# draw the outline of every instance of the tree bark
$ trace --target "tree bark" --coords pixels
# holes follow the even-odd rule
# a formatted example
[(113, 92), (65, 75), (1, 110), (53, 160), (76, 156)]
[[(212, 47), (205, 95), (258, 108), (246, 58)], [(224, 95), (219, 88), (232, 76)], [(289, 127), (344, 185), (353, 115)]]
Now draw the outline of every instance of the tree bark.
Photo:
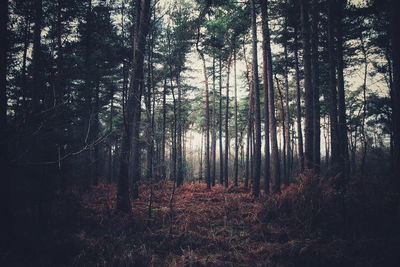
[(318, 0), (312, 0), (311, 7), (312, 22), (311, 25), (311, 70), (312, 76), (313, 98), (313, 132), (314, 130), (313, 139), (313, 152), (314, 172), (318, 174), (320, 172), (321, 156), (321, 152), (320, 145), (321, 141), (320, 118), (320, 105), (319, 100), (320, 96), (319, 89), (319, 55), (318, 48), (319, 44), (318, 31), (318, 17), (319, 19)]
[(253, 187), (252, 194), (257, 197), (260, 192), (261, 158), (261, 126), (260, 105), (260, 101), (258, 69), (257, 48), (257, 32), (256, 11), (255, 0), (251, 0), (252, 29), (252, 61), (253, 69), (254, 91), (255, 117), (255, 133), (254, 156), (254, 166)]
[(150, 17), (150, 4), (151, 0), (136, 0), (135, 5), (136, 12), (135, 17), (136, 23), (135, 23), (133, 60), (133, 64), (131, 74), (131, 81), (128, 96), (128, 134), (125, 135), (126, 140), (122, 143), (129, 146), (128, 171), (128, 177), (121, 175), (119, 183), (117, 201), (117, 209), (126, 212), (130, 212), (131, 208), (129, 193), (129, 181), (132, 181), (132, 194), (133, 198), (138, 198), (138, 182), (140, 178), (141, 169), (140, 166), (140, 152), (139, 135), (140, 127), (141, 105), (141, 99), (143, 88), (143, 72), (144, 52)]
[(343, 70), (344, 72), (343, 45), (343, 38), (342, 19), (344, 6), (345, 4), (343, 0), (338, 0), (338, 15), (336, 16), (337, 22), (336, 28), (337, 36), (337, 79), (338, 101), (338, 120), (339, 134), (338, 132), (339, 140), (339, 146), (340, 152), (339, 159), (340, 167), (346, 178), (349, 171), (349, 156), (348, 147), (347, 124), (346, 117), (345, 96), (344, 81), (344, 77)]
[(222, 60), (220, 57), (219, 62), (219, 156), (220, 170), (220, 174), (219, 181), (220, 179), (220, 184), (223, 185), (224, 179), (224, 171), (223, 150), (222, 131)]
[(215, 65), (215, 57), (213, 57), (213, 64), (212, 68), (213, 74), (213, 97), (212, 102), (213, 100), (212, 107), (212, 113), (213, 117), (212, 124), (212, 130), (211, 151), (211, 162), (212, 160), (211, 169), (211, 182), (212, 186), (215, 186), (216, 182), (216, 136), (217, 128), (216, 130), (217, 125), (217, 121), (216, 100), (216, 77), (215, 70), (216, 72)]
[(225, 125), (225, 161), (224, 168), (225, 166), (224, 177), (224, 183), (225, 187), (228, 187), (228, 178), (229, 172), (228, 174), (229, 168), (229, 145), (230, 141), (229, 134), (229, 91), (230, 83), (229, 85), (230, 79), (231, 63), (232, 59), (232, 55), (229, 55), (227, 62), (227, 73), (226, 90), (226, 94)]
[(301, 99), (302, 93), (301, 95), (300, 78), (299, 61), (298, 50), (297, 29), (295, 26), (295, 47), (294, 51), (295, 61), (296, 85), (296, 105), (297, 125), (298, 147), (298, 153), (300, 165), (300, 172), (303, 172), (304, 168), (304, 156), (303, 143), (302, 122), (302, 116)]
[(238, 186), (238, 109), (237, 82), (237, 78), (236, 53), (236, 49), (234, 52), (234, 78), (235, 102), (235, 149), (234, 168), (234, 185), (237, 186)]
[(400, 23), (400, 5), (399, 1), (391, 0), (391, 38), (393, 73), (393, 91), (392, 95), (393, 99), (393, 105), (392, 107), (393, 111), (392, 115), (393, 125), (393, 175), (394, 183), (397, 187), (397, 189), (400, 189), (400, 29), (398, 26)]
[(309, 0), (301, 0), (300, 4), (301, 10), (301, 19), (302, 37), (303, 51), (304, 73), (305, 100), (305, 159), (305, 167), (308, 169), (314, 169), (313, 154), (313, 138), (314, 134), (313, 123), (313, 89), (312, 84), (311, 61), (310, 37), (309, 16), (307, 11), (309, 7)]
[(335, 45), (334, 25), (335, 15), (336, 15), (334, 10), (335, 8), (334, 1), (328, 1), (328, 34), (329, 66), (329, 108), (330, 124), (331, 136), (331, 166), (334, 176), (339, 172), (339, 156), (340, 158), (339, 149), (338, 130), (337, 107), (336, 72)]
[(271, 151), (271, 158), (270, 171), (272, 187), (272, 192), (276, 193), (280, 191), (280, 164), (278, 147), (277, 132), (275, 113), (275, 99), (273, 83), (272, 64), (272, 57), (270, 43), (270, 33), (268, 23), (268, 2), (268, 0), (261, 1), (261, 8), (263, 40), (263, 69), (264, 93), (268, 92), (269, 121), (269, 127)]

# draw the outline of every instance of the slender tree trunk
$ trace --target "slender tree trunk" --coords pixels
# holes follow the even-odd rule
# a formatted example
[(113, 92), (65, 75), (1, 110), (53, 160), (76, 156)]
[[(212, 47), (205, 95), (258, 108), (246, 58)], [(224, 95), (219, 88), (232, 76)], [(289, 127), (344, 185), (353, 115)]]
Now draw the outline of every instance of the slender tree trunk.
[(7, 55), (9, 39), (7, 25), (8, 27), (8, 0), (0, 1), (0, 167), (2, 171), (2, 175), (0, 191), (0, 215), (2, 219), (0, 225), (0, 232), (2, 236), (2, 240), (6, 245), (8, 241), (8, 237), (13, 238), (12, 234), (10, 234), (12, 229), (12, 219), (11, 215), (12, 213), (10, 197), (10, 179), (13, 178), (9, 176), (8, 167), (8, 157), (7, 150), (8, 152), (7, 141), (8, 143), (7, 125)]
[[(291, 113), (290, 115), (289, 100), (289, 83), (288, 76), (289, 72), (288, 67), (288, 59), (287, 44), (285, 40), (284, 52), (285, 60), (285, 94), (286, 100), (285, 98), (286, 118), (286, 127), (285, 131), (286, 149), (286, 167), (284, 171), (284, 177), (285, 177), (284, 181), (286, 185), (289, 185), (291, 177), (291, 147), (290, 128), (291, 124), (290, 121)], [(286, 29), (287, 31), (287, 26)]]
[[(366, 130), (367, 108), (367, 99), (366, 95), (367, 87), (368, 63), (368, 58), (367, 49), (365, 46), (363, 37), (361, 37), (361, 50), (363, 55), (364, 67), (364, 72), (362, 89), (363, 101), (363, 113), (361, 127), (362, 141), (362, 152), (360, 168), (361, 178), (364, 178), (365, 174), (365, 168), (367, 153), (367, 135)], [(342, 145), (343, 144), (339, 143), (340, 147), (340, 152), (342, 152)], [(339, 130), (339, 134), (341, 134), (340, 128)], [(345, 155), (340, 154), (340, 157)], [(342, 162), (342, 158), (341, 157), (340, 162)], [(339, 169), (343, 172), (345, 170)], [(342, 164), (339, 166), (344, 167)], [(343, 140), (339, 140), (340, 143)], [(342, 137), (341, 135), (340, 138)]]
[(309, 0), (300, 0), (301, 14), (301, 19), (302, 37), (303, 51), (304, 73), (305, 100), (305, 167), (308, 169), (314, 169), (313, 154), (313, 139), (314, 133), (313, 124), (313, 89), (312, 84), (311, 61), (310, 37), (309, 16), (307, 11), (309, 7)]
[(392, 0), (391, 3), (391, 43), (392, 47), (393, 81), (393, 93), (392, 91), (393, 105), (392, 107), (393, 111), (392, 115), (393, 125), (393, 175), (394, 183), (397, 187), (399, 191), (400, 187), (400, 28), (397, 26), (400, 25), (400, 18), (399, 14), (400, 10), (400, 5), (399, 1)]
[(320, 105), (319, 100), (320, 96), (319, 89), (319, 55), (318, 48), (319, 44), (318, 33), (318, 17), (319, 19), (318, 0), (312, 0), (311, 7), (312, 18), (311, 29), (311, 73), (312, 77), (313, 99), (313, 132), (314, 130), (313, 139), (313, 152), (314, 172), (318, 174), (320, 171), (321, 158), (320, 137), (321, 133), (320, 128), (321, 127), (320, 120)]
[(167, 83), (167, 80), (165, 77), (164, 83), (162, 108), (163, 112), (162, 118), (163, 116), (162, 125), (162, 134), (161, 161), (161, 169), (162, 167), (161, 173), (164, 180), (166, 177), (166, 157), (165, 159), (166, 151), (166, 112), (167, 114), (166, 105)]
[(254, 157), (254, 167), (253, 188), (252, 193), (255, 197), (259, 196), (260, 188), (261, 162), (261, 123), (260, 108), (259, 83), (258, 70), (257, 47), (257, 42), (256, 11), (255, 0), (251, 0), (252, 27), (252, 59), (253, 69), (254, 90), (255, 118), (255, 134)]
[(41, 63), (42, 59), (41, 44), (41, 39), (43, 16), (42, 4), (42, 0), (34, 0), (34, 20), (35, 26), (34, 24), (33, 43), (33, 63), (32, 61), (33, 68), (33, 72), (32, 77), (33, 75), (32, 98), (32, 104), (33, 112), (36, 113), (40, 110), (40, 99), (41, 93), (40, 91), (42, 83), (42, 75), (41, 70), (42, 68)]
[(234, 52), (234, 76), (235, 102), (235, 150), (234, 169), (234, 185), (237, 186), (238, 186), (238, 109), (237, 82), (237, 77), (236, 58), (236, 49)]
[(279, 84), (279, 81), (276, 75), (275, 76), (277, 87), (277, 89), (281, 106), (281, 110), (282, 132), (282, 147), (281, 152), (282, 150), (283, 171), (284, 169), (283, 176), (283, 182), (286, 186), (289, 185), (289, 182), (286, 170), (287, 170), (287, 152), (286, 147), (287, 143), (286, 134), (286, 128), (287, 130), (285, 111), (284, 98), (283, 93)]
[(141, 111), (141, 99), (143, 88), (143, 72), (144, 52), (150, 17), (150, 4), (151, 0), (136, 0), (135, 4), (136, 16), (135, 34), (134, 35), (133, 67), (131, 73), (131, 81), (128, 96), (128, 119), (129, 131), (124, 137), (129, 140), (122, 143), (129, 146), (128, 177), (121, 175), (119, 183), (117, 199), (117, 209), (121, 211), (127, 212), (131, 210), (131, 207), (129, 193), (129, 181), (132, 181), (132, 194), (133, 198), (138, 198), (138, 182), (140, 178), (141, 169), (140, 166), (140, 149), (139, 138)]
[(268, 1), (261, 1), (261, 10), (263, 33), (263, 74), (264, 86), (268, 88), (263, 91), (268, 92), (269, 120), (270, 131), (271, 159), (270, 171), (272, 186), (272, 192), (276, 193), (280, 191), (280, 164), (278, 147), (277, 132), (276, 120), (275, 115), (275, 99), (273, 83), (272, 64), (272, 57), (270, 43), (270, 33), (268, 25)]
[(203, 135), (203, 134), (201, 131), (201, 139), (200, 152), (200, 156), (199, 173), (199, 184), (203, 179), (203, 138), (204, 140)]
[(109, 124), (109, 130), (110, 134), (109, 138), (108, 157), (108, 181), (111, 185), (114, 179), (113, 160), (113, 155), (112, 151), (114, 140), (113, 128), (114, 118), (114, 91), (112, 88), (110, 94), (111, 101), (110, 105)]
[(229, 131), (229, 91), (230, 83), (229, 85), (231, 67), (232, 55), (229, 55), (227, 63), (227, 71), (226, 92), (226, 100), (225, 121), (225, 162), (224, 181), (225, 187), (228, 187), (228, 181), (229, 161), (229, 146), (230, 142)]
[(151, 28), (150, 33), (148, 55), (147, 64), (148, 62), (147, 84), (147, 88), (145, 101), (146, 111), (146, 130), (147, 144), (146, 151), (147, 149), (147, 154), (146, 179), (153, 179), (153, 168), (154, 146), (153, 119), (154, 110), (152, 110), (152, 91), (154, 90), (153, 79), (153, 53), (154, 45), (152, 29)]
[[(98, 136), (100, 130), (99, 113), (99, 100), (100, 82), (99, 78), (97, 78), (95, 91), (94, 92), (94, 102), (93, 111), (94, 115), (93, 120), (93, 125), (91, 133), (91, 137), (90, 139), (92, 143), (94, 143)], [(99, 161), (99, 148), (98, 144), (93, 144), (91, 147), (91, 174), (93, 185), (97, 186), (99, 181), (99, 175), (98, 171)]]
[(215, 186), (216, 182), (216, 134), (217, 128), (216, 130), (217, 125), (217, 121), (216, 100), (216, 88), (215, 61), (215, 57), (213, 57), (213, 64), (212, 68), (213, 74), (213, 97), (212, 102), (213, 100), (212, 107), (212, 113), (213, 117), (212, 124), (212, 130), (211, 151), (211, 162), (212, 160), (211, 169), (211, 182), (212, 186)]
[(336, 68), (335, 49), (334, 22), (335, 16), (334, 7), (335, 9), (334, 1), (329, 1), (328, 6), (328, 36), (329, 42), (328, 46), (329, 54), (329, 88), (330, 93), (329, 98), (329, 105), (331, 137), (331, 167), (335, 175), (340, 172), (339, 165), (339, 144), (337, 112), (337, 101), (336, 78)]
[(297, 125), (298, 147), (298, 153), (300, 165), (300, 172), (303, 172), (304, 168), (304, 159), (303, 144), (302, 123), (302, 119), (301, 98), (300, 75), (299, 64), (298, 47), (297, 34), (297, 30), (295, 27), (295, 47), (294, 51), (295, 57), (295, 61), (296, 83), (296, 103)]
[(223, 183), (224, 177), (224, 173), (223, 162), (224, 164), (223, 157), (223, 150), (222, 131), (222, 60), (220, 57), (219, 62), (219, 153), (220, 173), (220, 177), (219, 177), (221, 186)]
[[(265, 129), (264, 127), (265, 135), (265, 144), (264, 151), (265, 155), (264, 166), (264, 190), (265, 194), (269, 194), (270, 190), (270, 181), (271, 175), (270, 166), (271, 162), (270, 157), (270, 124), (269, 105), (268, 74), (268, 70), (267, 61), (268, 63), (267, 53), (263, 52), (263, 73), (264, 95), (264, 111)], [(267, 23), (269, 22), (263, 18), (262, 23), (263, 32), (268, 27)], [(263, 50), (266, 50), (268, 45), (267, 42), (268, 40), (265, 38), (263, 38)], [(266, 3), (262, 0), (261, 4), (262, 14), (266, 8)]]
[(183, 173), (183, 142), (184, 136), (182, 133), (182, 109), (181, 105), (182, 99), (182, 91), (180, 81), (180, 75), (179, 73), (177, 78), (178, 96), (178, 103), (177, 130), (177, 138), (178, 142), (177, 151), (177, 186), (179, 186), (183, 184), (183, 178), (184, 180)]
[(198, 51), (202, 60), (203, 64), (203, 73), (205, 81), (205, 87), (206, 109), (206, 129), (205, 133), (206, 137), (205, 158), (205, 176), (207, 185), (207, 189), (211, 189), (210, 164), (210, 124), (209, 103), (209, 83), (205, 57), (203, 53), (198, 49)]
[(338, 2), (338, 15), (336, 16), (337, 22), (336, 28), (337, 36), (337, 79), (338, 101), (338, 129), (340, 157), (339, 160), (341, 170), (345, 177), (347, 177), (349, 170), (349, 158), (348, 147), (347, 124), (346, 117), (345, 96), (344, 81), (344, 77), (343, 70), (344, 72), (343, 47), (343, 40), (342, 19), (345, 2), (346, 1), (340, 0)]
[(24, 46), (22, 60), (22, 67), (21, 71), (22, 75), (22, 82), (21, 86), (22, 96), (22, 113), (23, 111), (22, 117), (23, 115), (22, 121), (24, 125), (26, 123), (27, 109), (27, 100), (26, 102), (27, 94), (27, 58), (28, 50), (30, 42), (30, 35), (31, 29), (30, 24), (31, 24), (29, 16), (26, 16), (26, 22), (24, 38)]

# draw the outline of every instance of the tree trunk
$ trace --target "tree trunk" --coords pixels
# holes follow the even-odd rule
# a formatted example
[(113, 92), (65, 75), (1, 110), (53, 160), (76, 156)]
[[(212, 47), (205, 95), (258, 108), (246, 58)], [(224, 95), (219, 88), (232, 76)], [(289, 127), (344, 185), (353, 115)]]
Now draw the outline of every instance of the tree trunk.
[(343, 0), (338, 1), (338, 15), (336, 16), (337, 22), (336, 29), (337, 27), (337, 79), (338, 101), (338, 122), (339, 150), (340, 150), (339, 161), (341, 170), (346, 177), (349, 172), (349, 158), (348, 147), (347, 124), (346, 117), (345, 96), (344, 81), (344, 77), (343, 70), (344, 72), (343, 47), (343, 40), (342, 19), (344, 6), (345, 4)]
[(252, 27), (252, 61), (253, 67), (254, 93), (255, 115), (255, 133), (254, 156), (254, 166), (253, 187), (252, 194), (257, 197), (260, 191), (261, 159), (261, 125), (260, 108), (259, 83), (258, 70), (257, 47), (257, 42), (256, 11), (255, 0), (251, 0)]
[[(286, 185), (289, 185), (291, 176), (291, 148), (290, 127), (291, 126), (290, 119), (289, 97), (289, 83), (288, 76), (289, 72), (288, 67), (288, 59), (287, 44), (285, 40), (284, 52), (285, 60), (285, 94), (286, 100), (285, 98), (286, 118), (286, 125), (285, 134), (286, 146), (285, 144), (286, 150), (286, 167), (284, 171), (284, 177), (285, 177), (284, 181)], [(287, 26), (286, 29), (287, 31)]]
[(183, 178), (184, 180), (183, 173), (183, 144), (182, 123), (182, 109), (181, 105), (182, 99), (182, 93), (180, 81), (180, 75), (178, 71), (177, 83), (178, 91), (178, 98), (177, 129), (177, 181), (177, 186), (179, 186), (183, 184)]
[(213, 100), (212, 107), (212, 113), (213, 117), (212, 124), (212, 130), (211, 151), (211, 162), (212, 160), (211, 169), (211, 182), (212, 186), (215, 186), (216, 182), (216, 134), (217, 128), (216, 130), (217, 125), (217, 121), (216, 102), (216, 85), (215, 64), (215, 59), (213, 56), (213, 64), (212, 68), (213, 74), (213, 97), (212, 102)]
[(32, 96), (32, 104), (33, 112), (35, 113), (39, 112), (40, 107), (40, 97), (41, 93), (40, 91), (42, 83), (42, 68), (41, 63), (42, 59), (41, 44), (42, 22), (43, 19), (42, 0), (34, 0), (34, 20), (35, 26), (34, 24), (33, 43), (33, 58), (32, 62), (33, 68), (33, 87), (31, 98)]
[(203, 53), (198, 49), (198, 51), (202, 60), (203, 66), (203, 73), (205, 81), (205, 88), (206, 110), (206, 129), (205, 136), (206, 134), (205, 161), (205, 176), (207, 185), (207, 189), (211, 189), (210, 168), (210, 124), (209, 103), (209, 84), (205, 57)]
[(393, 91), (392, 95), (393, 99), (393, 105), (392, 107), (393, 111), (392, 115), (393, 125), (393, 175), (394, 183), (397, 187), (399, 191), (400, 187), (400, 28), (397, 26), (400, 25), (400, 18), (399, 14), (400, 10), (400, 5), (399, 1), (391, 0), (391, 43), (392, 47), (393, 81)]
[(309, 0), (300, 0), (301, 14), (301, 19), (302, 37), (303, 51), (304, 73), (305, 100), (305, 167), (308, 169), (314, 169), (313, 154), (313, 138), (314, 134), (313, 123), (313, 89), (312, 84), (311, 61), (310, 37), (309, 16), (307, 11), (309, 7)]
[(303, 144), (302, 123), (302, 119), (301, 98), (300, 75), (299, 64), (298, 48), (297, 33), (297, 28), (295, 28), (295, 47), (294, 51), (295, 59), (296, 84), (296, 105), (297, 125), (298, 147), (298, 153), (300, 165), (300, 172), (303, 172), (304, 168), (304, 157)]
[(318, 48), (319, 44), (318, 33), (318, 17), (319, 19), (318, 0), (312, 0), (311, 13), (312, 13), (311, 34), (311, 73), (312, 77), (313, 99), (313, 132), (314, 130), (313, 139), (313, 152), (314, 172), (318, 174), (320, 171), (321, 158), (320, 139), (321, 134), (320, 127), (321, 127), (320, 120), (320, 105), (319, 100), (320, 96), (319, 89), (319, 55)]
[(263, 40), (263, 69), (264, 91), (268, 93), (269, 119), (270, 132), (271, 158), (270, 172), (272, 185), (272, 192), (276, 193), (280, 191), (280, 164), (278, 147), (277, 132), (276, 120), (275, 115), (275, 99), (273, 83), (272, 64), (272, 57), (270, 43), (270, 33), (268, 23), (268, 1), (261, 1), (261, 8)]
[(219, 152), (220, 174), (219, 181), (220, 179), (220, 184), (223, 185), (224, 178), (223, 159), (223, 150), (222, 131), (222, 60), (220, 57), (219, 62)]
[(288, 176), (286, 176), (287, 164), (287, 152), (286, 147), (287, 143), (286, 134), (286, 129), (287, 129), (285, 112), (284, 97), (281, 88), (279, 84), (279, 81), (276, 75), (275, 76), (277, 87), (277, 89), (281, 106), (281, 110), (282, 132), (282, 147), (281, 152), (282, 150), (283, 171), (284, 169), (283, 176), (283, 182), (286, 186), (290, 184), (289, 183)]
[(129, 145), (128, 172), (128, 178), (124, 175), (120, 176), (117, 204), (117, 209), (121, 211), (127, 212), (131, 210), (131, 207), (129, 193), (129, 181), (132, 181), (132, 194), (133, 198), (138, 197), (138, 182), (140, 178), (141, 169), (140, 166), (140, 151), (139, 136), (140, 126), (141, 104), (141, 99), (143, 88), (143, 73), (144, 51), (150, 16), (150, 4), (151, 0), (136, 0), (135, 5), (136, 15), (135, 20), (136, 20), (134, 37), (133, 66), (131, 73), (131, 80), (128, 97), (128, 129), (128, 134), (124, 137), (129, 140), (123, 142), (124, 145)]
[(227, 71), (226, 92), (226, 100), (225, 121), (225, 164), (224, 179), (224, 183), (225, 187), (228, 187), (228, 180), (229, 160), (229, 145), (230, 141), (229, 134), (229, 91), (230, 83), (229, 85), (230, 77), (230, 71), (231, 67), (232, 55), (229, 55), (227, 63)]
[(12, 228), (12, 218), (11, 216), (12, 212), (10, 202), (10, 179), (8, 169), (8, 149), (7, 144), (8, 140), (7, 127), (7, 55), (9, 39), (7, 26), (8, 24), (8, 0), (0, 1), (0, 166), (3, 175), (1, 181), (2, 185), (0, 189), (0, 216), (3, 218), (0, 226), (0, 232), (3, 237), (4, 245), (9, 241), (6, 237), (12, 237), (10, 231)]
[(329, 98), (329, 114), (330, 118), (331, 140), (331, 166), (333, 173), (331, 174), (336, 175), (339, 171), (339, 156), (340, 158), (339, 150), (337, 110), (337, 102), (336, 79), (336, 68), (335, 49), (334, 22), (335, 16), (334, 7), (335, 9), (334, 1), (329, 1), (328, 6), (328, 37), (329, 41), (328, 45), (329, 55), (329, 89), (330, 93)]
[(236, 59), (236, 49), (234, 52), (234, 76), (235, 102), (235, 149), (234, 168), (234, 185), (237, 186), (238, 186), (238, 109), (237, 82), (237, 78)]
[(166, 152), (166, 112), (167, 114), (166, 105), (167, 85), (167, 81), (166, 77), (164, 81), (163, 98), (162, 107), (163, 113), (162, 118), (163, 116), (162, 123), (162, 134), (161, 161), (161, 169), (162, 167), (161, 174), (163, 179), (167, 178), (166, 177), (166, 160), (165, 156)]

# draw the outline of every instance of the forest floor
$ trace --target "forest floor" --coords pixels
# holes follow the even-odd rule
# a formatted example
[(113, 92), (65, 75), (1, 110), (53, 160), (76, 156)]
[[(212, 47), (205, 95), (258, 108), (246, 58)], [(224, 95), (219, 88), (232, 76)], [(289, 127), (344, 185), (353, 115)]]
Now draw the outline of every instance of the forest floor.
[(294, 185), (284, 189), (282, 193), (268, 198), (262, 197), (254, 198), (245, 187), (233, 187), (227, 188), (217, 185), (211, 190), (207, 190), (204, 184), (187, 184), (177, 188), (172, 200), (173, 183), (169, 182), (141, 186), (139, 199), (132, 202), (133, 213), (129, 215), (115, 213), (116, 191), (115, 186), (104, 184), (95, 187), (92, 192), (83, 195), (81, 212), (82, 228), (73, 236), (80, 247), (79, 252), (74, 258), (74, 265), (137, 266), (395, 266), (400, 263), (398, 253), (400, 242), (392, 227), (393, 222), (388, 209), (389, 204), (374, 198), (381, 198), (378, 193), (371, 198), (353, 197), (354, 201), (358, 200), (364, 202), (359, 204), (347, 204), (346, 209), (354, 215), (345, 215), (344, 223), (340, 221), (342, 210), (335, 191), (329, 181), (322, 183), (317, 180), (308, 178), (298, 185)]
[(115, 198), (115, 186), (104, 184), (94, 188), (94, 193), (87, 194), (82, 198), (85, 211), (82, 214), (87, 221), (84, 225), (96, 225), (78, 233), (77, 238), (84, 242), (85, 250), (75, 258), (77, 264), (81, 263), (111, 263), (119, 265), (154, 266), (231, 266), (243, 265), (250, 266), (265, 265), (265, 259), (270, 243), (261, 241), (257, 228), (260, 224), (257, 216), (262, 208), (260, 200), (252, 198), (248, 190), (243, 187), (227, 189), (217, 184), (212, 190), (206, 190), (205, 184), (188, 184), (177, 188), (172, 200), (173, 183), (161, 182), (153, 185), (152, 194), (149, 186), (141, 186), (140, 191), (140, 199), (132, 202), (133, 213), (129, 215), (114, 214)]
[(296, 184), (282, 189), (282, 193), (254, 198), (248, 189), (242, 186), (226, 188), (218, 185), (207, 191), (205, 184), (186, 184), (176, 189), (173, 195), (173, 183), (163, 181), (150, 185), (140, 185), (140, 199), (132, 201), (132, 213), (126, 214), (116, 212), (116, 185), (103, 184), (93, 187), (88, 191), (74, 190), (59, 194), (52, 210), (52, 217), (46, 224), (46, 229), (31, 228), (22, 220), (14, 239), (14, 245), (8, 248), (0, 255), (7, 262), (6, 266), (278, 266), (286, 267), (305, 266), (400, 266), (400, 247), (399, 214), (397, 196), (390, 193), (381, 181), (362, 186), (356, 183), (348, 184), (346, 190), (338, 189), (335, 179), (322, 179), (318, 177), (304, 176)]

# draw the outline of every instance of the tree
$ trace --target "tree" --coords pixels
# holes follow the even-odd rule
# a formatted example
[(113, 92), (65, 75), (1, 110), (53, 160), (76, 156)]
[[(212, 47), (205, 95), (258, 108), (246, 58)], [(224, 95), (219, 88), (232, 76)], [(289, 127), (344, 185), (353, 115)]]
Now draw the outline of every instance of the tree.
[(268, 5), (268, 1), (262, 1), (261, 10), (262, 17), (263, 37), (263, 70), (264, 92), (266, 94), (268, 94), (268, 102), (269, 116), (269, 130), (271, 150), (271, 160), (270, 171), (272, 186), (272, 190), (275, 194), (280, 191), (280, 165), (278, 148), (277, 139), (276, 127), (275, 108), (275, 100), (273, 83), (272, 64), (272, 57), (270, 43), (270, 36), (268, 24), (268, 10), (267, 12)]
[(320, 125), (320, 105), (319, 100), (320, 96), (319, 89), (319, 53), (318, 49), (319, 45), (319, 31), (318, 27), (319, 21), (319, 13), (318, 0), (312, 0), (311, 7), (311, 16), (312, 20), (311, 25), (311, 73), (312, 77), (313, 97), (313, 153), (314, 171), (319, 174), (320, 170), (320, 165), (321, 161), (320, 150)]
[(261, 164), (261, 120), (260, 107), (259, 84), (258, 69), (257, 48), (257, 44), (256, 11), (255, 0), (251, 0), (251, 5), (252, 27), (252, 58), (253, 72), (254, 90), (255, 122), (255, 129), (254, 160), (254, 166), (253, 187), (252, 194), (255, 196), (259, 196), (260, 186)]
[(340, 171), (339, 166), (340, 157), (339, 142), (338, 128), (337, 103), (337, 88), (336, 90), (337, 83), (336, 78), (335, 37), (335, 13), (335, 6), (334, 1), (328, 1), (328, 34), (329, 68), (329, 111), (330, 123), (331, 145), (331, 156), (332, 168), (336, 175)]
[(393, 176), (395, 180), (394, 183), (400, 189), (400, 184), (399, 180), (400, 174), (400, 110), (399, 106), (400, 100), (400, 30), (398, 26), (400, 22), (399, 14), (400, 8), (400, 2), (392, 0), (390, 7), (390, 27), (391, 49), (392, 53), (393, 75), (392, 104), (393, 103), (392, 109), (393, 109), (392, 117), (393, 125)]
[(314, 169), (313, 154), (314, 127), (313, 108), (313, 89), (312, 84), (311, 61), (310, 34), (309, 17), (308, 11), (309, 5), (309, 0), (300, 0), (301, 18), (301, 22), (303, 51), (304, 71), (305, 102), (305, 155), (304, 153), (305, 167), (308, 169)]
[(143, 87), (143, 71), (144, 51), (148, 30), (150, 15), (150, 0), (136, 0), (135, 11), (135, 23), (133, 62), (131, 73), (132, 78), (129, 86), (128, 99), (127, 123), (128, 127), (125, 131), (123, 145), (127, 146), (129, 155), (127, 165), (128, 163), (128, 177), (125, 172), (120, 175), (118, 188), (117, 209), (121, 211), (128, 212), (131, 208), (129, 192), (129, 181), (132, 181), (133, 196), (135, 199), (138, 195), (137, 183), (140, 176), (140, 157), (139, 134), (140, 127), (141, 103), (141, 98)]

